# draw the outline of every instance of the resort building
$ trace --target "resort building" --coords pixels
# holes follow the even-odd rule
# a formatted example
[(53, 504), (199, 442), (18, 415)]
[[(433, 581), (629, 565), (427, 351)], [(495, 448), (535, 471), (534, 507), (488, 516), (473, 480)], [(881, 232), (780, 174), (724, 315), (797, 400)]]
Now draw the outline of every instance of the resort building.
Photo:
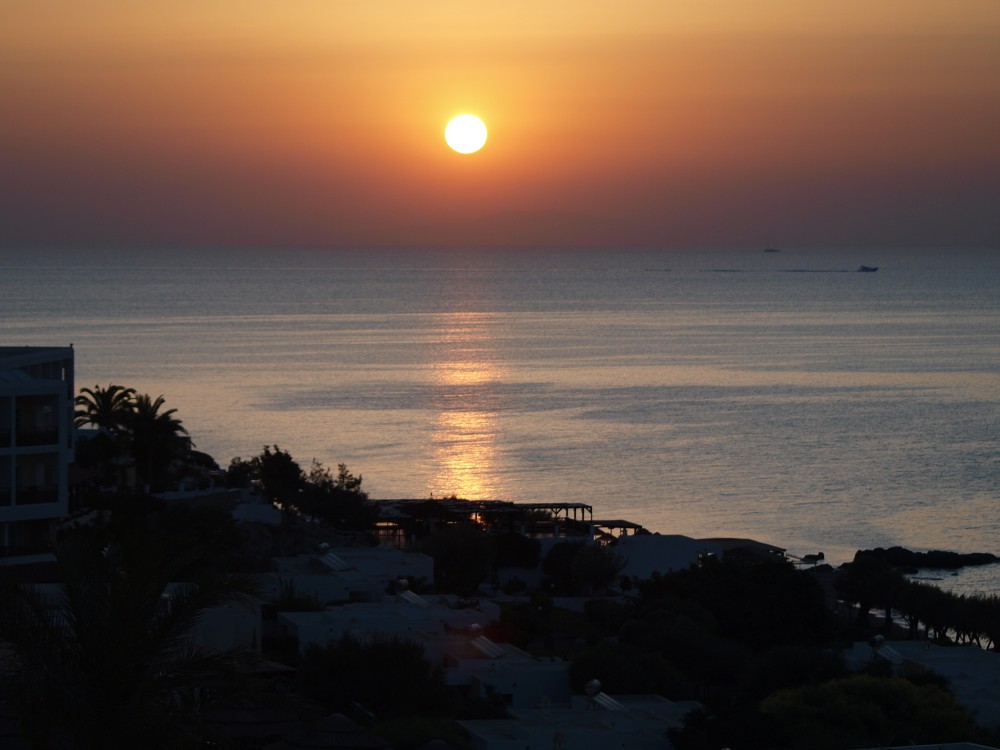
[[(554, 657), (537, 657), (508, 643), (493, 641), (481, 633), (481, 628), (473, 627), (453, 637), (441, 648), (445, 678), (449, 687), (463, 689), (483, 699), (496, 695), (509, 709), (528, 709), (541, 706), (569, 706), (572, 697), (571, 688), (570, 663)], [(424, 643), (425, 653), (429, 650)]]
[(324, 605), (363, 602), (378, 602), (386, 598), (387, 592), (393, 593), (400, 581), (406, 581), (406, 585), (432, 582), (434, 577), (434, 559), (425, 554), (405, 551), (385, 546), (375, 547), (339, 547), (333, 550), (327, 546), (320, 554), (272, 558), (274, 572), (263, 578), (265, 595), (274, 600), (288, 594), (313, 597)]
[(500, 607), (494, 602), (484, 599), (467, 602), (451, 595), (436, 595), (426, 598), (406, 590), (396, 595), (388, 596), (377, 602), (359, 602), (327, 607), (321, 611), (277, 612), (277, 626), (284, 634), (295, 638), (302, 654), (313, 644), (323, 647), (348, 635), (362, 641), (374, 638), (396, 638), (418, 642), (424, 647), (426, 658), (435, 664), (441, 660), (447, 647), (447, 635), (471, 630), (474, 626), (487, 626), (500, 620)]
[(664, 575), (674, 571), (684, 570), (697, 565), (704, 558), (710, 556), (722, 558), (724, 554), (723, 546), (709, 540), (699, 540), (681, 535), (637, 534), (619, 537), (613, 547), (614, 552), (620, 557), (624, 565), (620, 575), (633, 579), (642, 580), (651, 578), (654, 574)]
[(53, 522), (68, 514), (69, 468), (74, 459), (74, 353), (72, 347), (0, 347), (0, 557), (28, 554), (45, 548)]

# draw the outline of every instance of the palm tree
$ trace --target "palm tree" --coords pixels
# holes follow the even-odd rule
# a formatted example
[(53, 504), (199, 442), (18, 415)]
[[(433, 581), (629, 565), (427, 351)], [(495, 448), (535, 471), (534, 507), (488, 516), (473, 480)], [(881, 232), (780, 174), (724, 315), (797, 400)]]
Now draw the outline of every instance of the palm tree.
[(92, 389), (83, 387), (75, 400), (76, 409), (73, 422), (77, 428), (92, 425), (98, 428), (98, 434), (92, 439), (96, 457), (100, 462), (102, 478), (107, 483), (113, 482), (116, 462), (128, 452), (124, 432), (133, 409), (133, 399), (136, 389), (110, 384), (105, 388), (97, 385)]
[[(8, 677), (3, 684), (4, 696), (18, 713), (25, 735), (34, 747), (82, 750), (115, 747), (173, 748), (197, 733), (195, 688), (209, 677), (231, 675), (232, 658), (194, 647), (189, 635), (205, 609), (234, 602), (248, 603), (255, 592), (255, 582), (249, 577), (216, 575), (192, 563), (193, 545), (179, 546), (132, 526), (127, 529), (85, 527), (72, 530), (55, 547), (64, 580), (59, 598), (47, 600), (35, 587), (8, 582), (0, 586), (0, 641), (6, 645)], [(169, 586), (187, 571), (186, 582)]]
[(75, 414), (75, 426), (80, 427), (91, 424), (101, 430), (116, 433), (122, 430), (132, 410), (135, 389), (113, 384), (109, 384), (105, 389), (96, 384), (93, 389), (81, 388), (80, 393), (75, 400), (76, 409)]
[(131, 439), (131, 449), (140, 485), (160, 484), (165, 479), (166, 471), (173, 460), (183, 458), (194, 445), (181, 421), (174, 416), (176, 409), (160, 410), (165, 401), (162, 395), (154, 400), (146, 393), (134, 397), (132, 411), (127, 423)]

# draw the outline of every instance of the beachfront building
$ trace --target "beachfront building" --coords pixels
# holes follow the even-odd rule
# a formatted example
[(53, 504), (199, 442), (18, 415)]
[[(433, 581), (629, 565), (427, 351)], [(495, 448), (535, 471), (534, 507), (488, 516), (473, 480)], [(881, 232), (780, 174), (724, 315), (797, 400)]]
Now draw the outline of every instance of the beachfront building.
[[(554, 657), (537, 657), (508, 643), (495, 642), (483, 635), (480, 628), (475, 626), (440, 643), (439, 651), (446, 681), (450, 687), (464, 690), (483, 699), (496, 695), (509, 709), (528, 709), (540, 706), (570, 705), (571, 698), (570, 663)], [(434, 654), (424, 643), (425, 653)]]
[(388, 596), (377, 602), (359, 602), (327, 607), (320, 611), (294, 612), (277, 612), (277, 625), (283, 633), (296, 639), (302, 654), (313, 644), (321, 647), (338, 640), (347, 635), (363, 641), (374, 638), (395, 638), (419, 642), (424, 648), (426, 657), (433, 663), (438, 663), (443, 657), (445, 636), (494, 623), (500, 619), (500, 606), (489, 600), (466, 601), (451, 595), (424, 597), (409, 591), (403, 591), (396, 595)]
[(402, 581), (406, 581), (405, 585), (432, 582), (434, 577), (434, 561), (429, 555), (415, 552), (407, 552), (387, 546), (374, 547), (327, 547), (318, 554), (273, 558), (274, 572), (264, 578), (265, 595), (272, 600), (278, 599), (284, 594), (313, 597), (323, 604), (381, 601), (388, 593), (394, 593)]
[(22, 556), (45, 549), (53, 523), (68, 513), (69, 468), (74, 459), (74, 353), (72, 347), (25, 347), (0, 347), (0, 557)]
[(638, 534), (618, 537), (612, 548), (625, 564), (620, 574), (625, 577), (640, 580), (650, 579), (655, 574), (663, 575), (697, 566), (707, 555), (722, 559), (724, 552), (723, 547), (712, 541), (695, 539), (681, 535)]

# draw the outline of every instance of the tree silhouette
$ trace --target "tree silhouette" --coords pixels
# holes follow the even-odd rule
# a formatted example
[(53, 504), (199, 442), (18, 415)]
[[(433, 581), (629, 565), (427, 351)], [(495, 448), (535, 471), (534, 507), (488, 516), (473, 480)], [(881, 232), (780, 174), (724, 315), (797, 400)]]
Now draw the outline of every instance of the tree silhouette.
[(92, 388), (82, 388), (75, 400), (74, 424), (77, 428), (92, 425), (98, 429), (98, 434), (91, 439), (97, 461), (100, 465), (101, 477), (104, 482), (114, 481), (115, 468), (120, 459), (128, 453), (127, 437), (125, 431), (133, 409), (134, 389), (113, 384), (109, 384), (106, 388), (96, 385)]
[(270, 446), (265, 445), (261, 453), (248, 460), (233, 458), (227, 471), (228, 480), (231, 486), (256, 487), (268, 500), (285, 508), (296, 504), (305, 484), (305, 476), (299, 463), (295, 461), (289, 452), (281, 449), (278, 445)]
[(163, 395), (154, 399), (145, 393), (135, 396), (131, 413), (126, 423), (131, 440), (130, 446), (139, 484), (154, 487), (162, 485), (171, 462), (184, 457), (193, 445), (181, 421), (174, 416), (176, 409), (161, 410), (165, 402)]
[(335, 476), (330, 469), (314, 459), (297, 505), (301, 511), (334, 527), (341, 529), (370, 530), (374, 526), (378, 513), (374, 505), (368, 502), (368, 494), (361, 490), (362, 477), (353, 475), (344, 463), (338, 464), (338, 471)]
[(75, 399), (75, 426), (80, 427), (90, 424), (103, 431), (114, 433), (122, 431), (132, 411), (135, 389), (112, 384), (104, 388), (96, 384), (94, 388), (81, 388), (80, 393)]
[[(189, 635), (205, 609), (225, 604), (249, 602), (256, 589), (251, 577), (220, 575), (198, 567), (198, 545), (180, 546), (131, 524), (126, 526), (76, 527), (58, 542), (55, 551), (64, 580), (55, 598), (32, 586), (8, 581), (0, 585), (0, 640), (8, 647), (10, 675), (4, 685), (5, 699), (15, 707), (27, 739), (36, 747), (98, 748), (119, 747), (176, 748), (196, 732), (194, 688), (213, 675), (218, 678), (230, 672), (231, 658), (195, 647)], [(183, 571), (188, 571), (184, 581), (174, 583)]]
[(886, 614), (883, 629), (888, 634), (891, 628), (891, 610), (900, 598), (906, 583), (902, 574), (886, 559), (870, 554), (858, 553), (850, 564), (846, 565), (836, 580), (836, 587), (840, 595), (846, 600), (857, 605), (856, 623), (859, 627), (868, 628), (870, 611), (876, 607), (882, 607)]
[(377, 508), (368, 501), (368, 494), (361, 489), (362, 475), (353, 475), (343, 463), (338, 464), (336, 474), (314, 458), (307, 474), (291, 455), (277, 446), (265, 446), (261, 453), (248, 460), (233, 458), (227, 471), (227, 479), (231, 486), (254, 486), (269, 500), (291, 514), (296, 514), (342, 529), (371, 530), (377, 518)]
[(404, 716), (439, 716), (447, 714), (448, 698), (442, 672), (426, 660), (422, 646), (415, 642), (396, 637), (380, 636), (359, 640), (347, 633), (338, 640), (332, 641), (322, 647), (314, 644), (307, 649), (298, 676), (298, 688), (303, 696), (320, 704), (325, 710), (350, 711), (353, 704), (359, 704), (382, 719)]
[(878, 678), (862, 675), (778, 692), (765, 699), (761, 707), (764, 713), (774, 718), (789, 739), (787, 746), (795, 750), (837, 750), (848, 747), (885, 747), (902, 744), (932, 744), (976, 739), (976, 734), (967, 712), (944, 689), (931, 685), (918, 686), (901, 678)]

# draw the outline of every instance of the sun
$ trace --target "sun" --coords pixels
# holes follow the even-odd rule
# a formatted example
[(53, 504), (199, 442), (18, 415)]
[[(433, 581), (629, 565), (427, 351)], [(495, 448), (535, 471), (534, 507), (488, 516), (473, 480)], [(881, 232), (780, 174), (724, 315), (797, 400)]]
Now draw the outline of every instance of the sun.
[(445, 139), (447, 143), (454, 151), (464, 154), (470, 154), (482, 149), (487, 139), (487, 129), (482, 120), (474, 115), (468, 114), (463, 114), (455, 117), (449, 122), (445, 130)]

